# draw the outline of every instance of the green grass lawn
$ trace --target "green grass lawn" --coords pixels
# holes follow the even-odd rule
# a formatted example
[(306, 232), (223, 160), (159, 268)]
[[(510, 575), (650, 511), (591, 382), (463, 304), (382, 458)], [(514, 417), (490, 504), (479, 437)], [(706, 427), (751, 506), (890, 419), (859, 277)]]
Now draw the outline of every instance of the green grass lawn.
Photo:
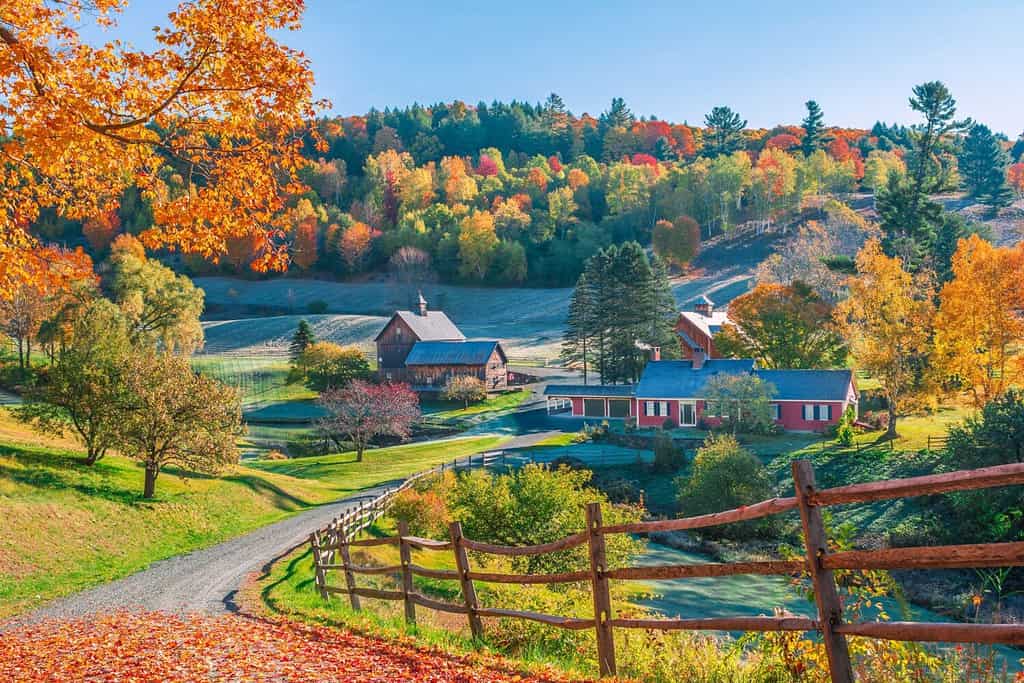
[(456, 403), (441, 401), (423, 401), (422, 406), (424, 414), (435, 420), (455, 421), (488, 413), (508, 411), (516, 408), (532, 394), (529, 390), (518, 390), (489, 397), (485, 400), (466, 407)]
[(143, 471), (135, 462), (111, 454), (91, 468), (81, 464), (78, 451), (68, 440), (37, 436), (0, 409), (0, 618), (27, 611), (49, 600), (133, 573), (160, 559), (214, 544), (306, 509), (415, 472), (448, 459), (488, 449), (498, 442), (497, 438), (462, 439), (435, 445), (419, 444), (371, 451), (363, 463), (355, 463), (352, 453), (300, 461), (260, 461), (251, 466), (234, 466), (217, 478), (166, 469), (157, 481), (157, 497), (150, 501), (141, 499)]
[(243, 407), (248, 408), (261, 405), (299, 401), (310, 401), (316, 397), (316, 393), (308, 389), (301, 383), (288, 383), (289, 363), (285, 357), (269, 356), (198, 355), (192, 358), (192, 364), (195, 369), (238, 389), (242, 392)]
[(302, 480), (314, 480), (333, 491), (340, 497), (383, 482), (394, 480), (452, 459), (478, 453), (497, 447), (506, 438), (498, 436), (485, 436), (452, 439), (438, 442), (412, 444), (366, 451), (363, 462), (356, 462), (354, 452), (333, 455), (276, 461), (253, 461), (249, 466), (259, 471), (284, 475)]

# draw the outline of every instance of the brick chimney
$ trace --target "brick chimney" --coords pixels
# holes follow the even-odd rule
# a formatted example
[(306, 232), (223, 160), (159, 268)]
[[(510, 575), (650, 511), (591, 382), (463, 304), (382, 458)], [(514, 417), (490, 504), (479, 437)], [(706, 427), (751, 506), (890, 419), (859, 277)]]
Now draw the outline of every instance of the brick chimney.
[(651, 362), (656, 362), (661, 360), (661, 351), (659, 346), (652, 346), (649, 350), (649, 358)]
[(418, 298), (418, 311), (420, 316), (427, 316), (428, 305), (420, 290)]
[(692, 370), (701, 370), (707, 358), (707, 355), (705, 350), (701, 348), (693, 349), (692, 360)]

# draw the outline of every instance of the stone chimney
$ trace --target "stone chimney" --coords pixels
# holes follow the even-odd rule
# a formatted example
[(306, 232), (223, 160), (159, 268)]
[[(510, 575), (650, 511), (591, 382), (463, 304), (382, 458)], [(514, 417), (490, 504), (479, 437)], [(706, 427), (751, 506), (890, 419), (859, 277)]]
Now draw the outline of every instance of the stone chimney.
[(659, 346), (652, 346), (649, 350), (649, 358), (651, 362), (656, 362), (661, 360), (661, 351)]
[(701, 348), (693, 349), (692, 362), (692, 369), (696, 371), (702, 369), (707, 358), (707, 355), (705, 350)]
[(420, 290), (418, 297), (418, 312), (420, 316), (427, 316), (428, 308), (427, 302), (423, 296), (422, 292)]

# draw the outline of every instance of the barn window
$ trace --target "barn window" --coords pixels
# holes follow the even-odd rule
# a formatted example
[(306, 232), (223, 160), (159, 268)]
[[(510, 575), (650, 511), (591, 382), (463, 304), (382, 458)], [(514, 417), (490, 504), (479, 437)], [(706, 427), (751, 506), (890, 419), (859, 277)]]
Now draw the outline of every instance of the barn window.
[(609, 417), (618, 418), (624, 418), (629, 416), (630, 412), (630, 401), (627, 399), (609, 399)]
[(589, 398), (584, 400), (584, 415), (588, 417), (605, 417), (605, 403), (604, 399), (593, 399)]
[(772, 421), (781, 421), (781, 406), (776, 403), (770, 405), (771, 411)]

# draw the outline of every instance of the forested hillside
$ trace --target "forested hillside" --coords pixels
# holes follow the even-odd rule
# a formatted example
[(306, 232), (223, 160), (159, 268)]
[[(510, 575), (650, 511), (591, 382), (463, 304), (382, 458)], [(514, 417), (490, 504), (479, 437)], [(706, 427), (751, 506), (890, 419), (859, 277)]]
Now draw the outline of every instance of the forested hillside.
[[(320, 143), (308, 140), (305, 154), (311, 165), (300, 173), (309, 190), (290, 199), (282, 242), (291, 243), (292, 271), (348, 279), (369, 272), (390, 271), (400, 279), (495, 285), (564, 286), (574, 283), (587, 259), (603, 247), (633, 240), (650, 245), (669, 262), (684, 267), (699, 253), (700, 242), (754, 220), (761, 229), (821, 208), (826, 198), (846, 199), (854, 192), (871, 192), (891, 199), (878, 209), (883, 222), (897, 232), (907, 230), (908, 200), (921, 196), (922, 177), (906, 168), (927, 169), (930, 192), (962, 190), (991, 216), (1024, 192), (1024, 137), (1013, 142), (972, 121), (936, 129), (925, 111), (925, 123), (908, 128), (877, 123), (869, 130), (828, 126), (820, 108), (812, 101), (801, 124), (754, 130), (729, 107), (716, 107), (699, 126), (635, 116), (619, 97), (598, 117), (570, 112), (554, 93), (543, 103), (439, 104), (319, 120)], [(44, 218), (41, 233), (65, 242), (85, 242), (96, 257), (102, 257), (117, 232), (140, 233), (153, 223), (148, 199), (130, 188), (115, 211), (77, 223)], [(270, 246), (254, 234), (229, 240), (227, 253), (218, 264), (189, 257), (183, 263), (192, 274), (246, 274)], [(961, 225), (946, 226), (956, 236), (968, 231)], [(927, 164), (914, 164), (914, 154), (927, 154)]]

